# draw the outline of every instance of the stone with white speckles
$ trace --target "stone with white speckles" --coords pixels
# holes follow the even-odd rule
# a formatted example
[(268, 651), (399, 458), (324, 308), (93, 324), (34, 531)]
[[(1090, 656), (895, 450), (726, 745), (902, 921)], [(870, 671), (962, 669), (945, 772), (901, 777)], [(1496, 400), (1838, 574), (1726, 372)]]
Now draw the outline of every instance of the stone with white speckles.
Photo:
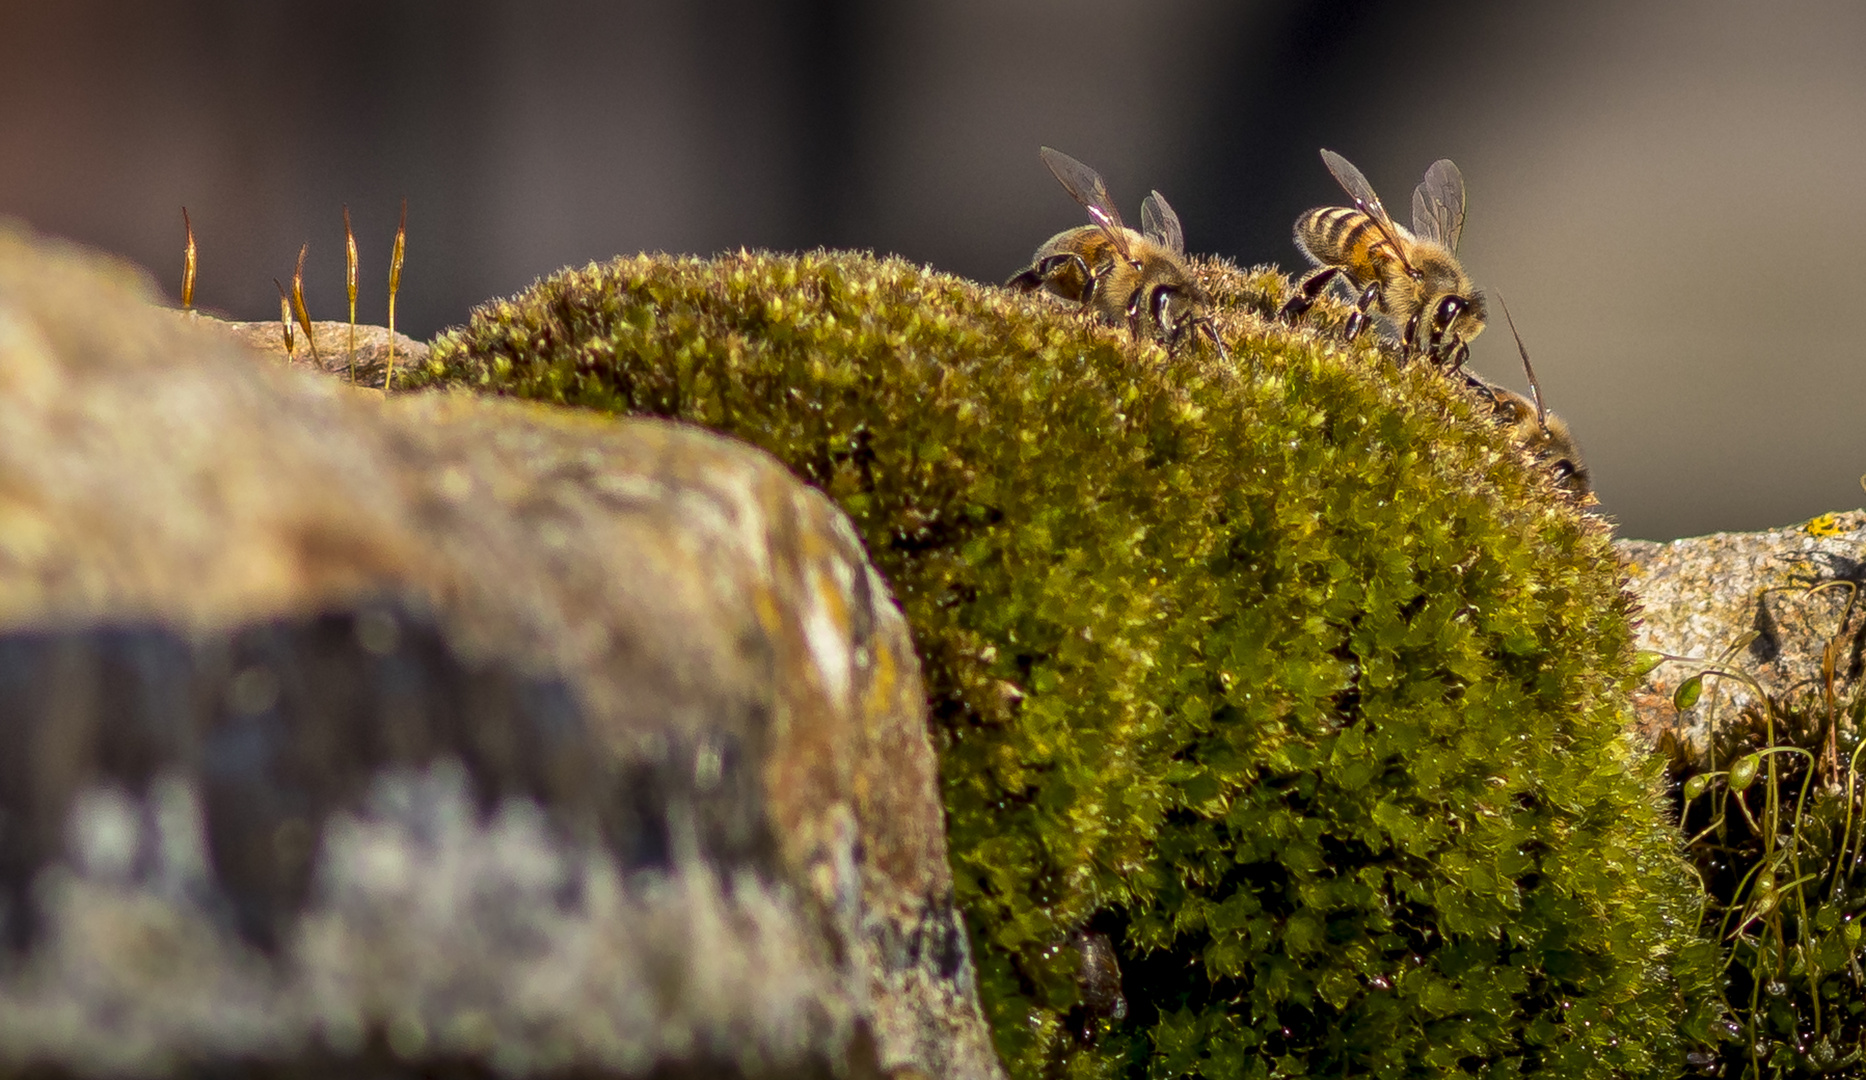
[(258, 359), (214, 325), (156, 309), (133, 270), (0, 229), (0, 728), (0, 953), (0, 1072), (42, 1068), (61, 1075), (155, 1075), (187, 1062), (255, 1075), (416, 1075), (463, 1064), (504, 1075), (999, 1078), (951, 885), (921, 678), (903, 619), (840, 512), (762, 452), (687, 427), (450, 396), (391, 398)]
[(1680, 683), (1708, 667), (1720, 665), (1753, 678), (1771, 695), (1814, 694), (1820, 682), (1823, 652), (1829, 640), (1839, 641), (1835, 689), (1844, 696), (1862, 675), (1862, 629), (1866, 622), (1866, 597), (1852, 598), (1853, 589), (1866, 581), (1866, 510), (1822, 515), (1799, 525), (1753, 533), (1722, 533), (1661, 543), (1623, 539), (1614, 545), (1629, 567), (1629, 584), (1642, 605), (1637, 647), (1693, 659), (1663, 663), (1635, 690), (1634, 703), (1638, 730), (1653, 744), (1668, 732), (1701, 754), (1708, 748), (1707, 725), (1738, 716), (1754, 693), (1736, 678), (1709, 677), (1698, 703), (1679, 714), (1672, 698)]

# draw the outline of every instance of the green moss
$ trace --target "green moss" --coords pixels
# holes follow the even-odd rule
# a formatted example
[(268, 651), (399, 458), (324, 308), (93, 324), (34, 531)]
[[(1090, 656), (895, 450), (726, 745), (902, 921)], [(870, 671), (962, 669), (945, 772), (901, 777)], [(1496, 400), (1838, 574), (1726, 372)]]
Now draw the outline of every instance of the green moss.
[[(1653, 804), (1654, 771), (1619, 736), (1630, 658), (1626, 605), (1604, 528), (1562, 500), (1447, 378), (1263, 320), (1289, 285), (1279, 274), (1202, 263), (1236, 367), (1193, 349), (1175, 358), (1051, 303), (864, 254), (645, 256), (558, 274), (437, 339), (426, 380), (624, 413), (680, 417), (744, 437), (784, 460), (844, 506), (897, 593), (923, 651), (940, 750), (958, 896), (974, 933), (983, 997), (1014, 1076), (1558, 1075), (1666, 1075), (1700, 1028), (1709, 950), (1693, 937), (1699, 897)], [(1084, 925), (1109, 933), (1124, 969), (1125, 1019), (1086, 1015), (1067, 936)]]
[[(1706, 935), (1725, 942), (1721, 1044), (1702, 1056), (1699, 1075), (1735, 1077), (1816, 1073), (1851, 1078), (1866, 1076), (1866, 971), (1860, 966), (1862, 923), (1866, 923), (1866, 868), (1862, 868), (1862, 731), (1866, 729), (1866, 692), (1856, 687), (1836, 693), (1835, 672), (1813, 671), (1791, 691), (1757, 697), (1735, 720), (1714, 726), (1708, 763), (1676, 740), (1668, 740), (1674, 789), (1691, 859), (1710, 894), (1702, 916)], [(1831, 647), (1843, 654), (1845, 641), (1837, 634)]]

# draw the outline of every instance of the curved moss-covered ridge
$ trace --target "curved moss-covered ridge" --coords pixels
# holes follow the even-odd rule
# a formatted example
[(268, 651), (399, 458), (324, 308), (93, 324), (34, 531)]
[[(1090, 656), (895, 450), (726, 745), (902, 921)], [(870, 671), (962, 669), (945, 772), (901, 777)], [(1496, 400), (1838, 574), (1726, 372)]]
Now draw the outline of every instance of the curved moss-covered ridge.
[[(436, 340), (426, 379), (623, 413), (677, 416), (741, 436), (785, 460), (845, 507), (896, 590), (926, 657), (959, 896), (975, 935), (983, 996), (1015, 1076), (1555, 1075), (1560, 1077), (1667, 1075), (1701, 1028), (1713, 948), (1692, 937), (1700, 896), (1652, 802), (1653, 771), (1618, 736), (1629, 678), (1627, 604), (1603, 527), (1565, 503), (1453, 383), (1431, 370), (1262, 320), (1288, 285), (1278, 274), (1204, 263), (1234, 367), (1194, 348), (1175, 358), (1058, 305), (865, 254), (643, 256), (562, 272)], [(1073, 933), (1106, 932), (1123, 967), (1124, 1014), (1078, 983)]]

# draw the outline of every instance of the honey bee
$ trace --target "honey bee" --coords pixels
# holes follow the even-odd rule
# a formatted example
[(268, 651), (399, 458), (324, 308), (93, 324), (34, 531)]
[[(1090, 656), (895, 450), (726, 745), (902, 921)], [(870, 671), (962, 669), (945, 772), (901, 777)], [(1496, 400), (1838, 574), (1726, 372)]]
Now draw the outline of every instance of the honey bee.
[(1578, 498), (1586, 498), (1591, 492), (1590, 475), (1570, 429), (1558, 416), (1545, 410), (1539, 386), (1525, 346), (1505, 304), (1501, 306), (1515, 338), (1534, 400), (1483, 379), (1468, 371), (1462, 372), (1470, 385), (1491, 402), (1498, 421), (1507, 428), (1511, 442), (1529, 451), (1534, 458), (1548, 465), (1558, 486)]
[(1485, 301), (1454, 255), (1465, 219), (1465, 190), (1462, 175), (1452, 161), (1442, 158), (1429, 168), (1413, 195), (1413, 228), (1410, 232), (1393, 222), (1362, 173), (1342, 156), (1326, 149), (1320, 151), (1326, 166), (1354, 201), (1354, 207), (1322, 207), (1299, 216), (1294, 229), (1296, 244), (1318, 269), (1305, 278), (1280, 314), (1291, 319), (1304, 313), (1330, 284), (1340, 280), (1349, 293), (1359, 292), (1345, 331), (1350, 340), (1359, 334), (1376, 308), (1392, 322), (1408, 355), (1416, 351), (1457, 371), (1468, 357), (1468, 344), (1485, 328)]
[(1059, 232), (1035, 251), (1031, 265), (1008, 280), (1006, 285), (1022, 292), (1042, 289), (1086, 307), (1108, 322), (1125, 323), (1137, 337), (1147, 331), (1173, 349), (1190, 329), (1206, 335), (1222, 360), (1229, 357), (1207, 313), (1211, 300), (1185, 259), (1182, 228), (1176, 213), (1157, 190), (1142, 201), (1142, 232), (1126, 228), (1100, 174), (1074, 158), (1047, 147), (1040, 148), (1040, 157), (1070, 195), (1087, 210), (1094, 223)]

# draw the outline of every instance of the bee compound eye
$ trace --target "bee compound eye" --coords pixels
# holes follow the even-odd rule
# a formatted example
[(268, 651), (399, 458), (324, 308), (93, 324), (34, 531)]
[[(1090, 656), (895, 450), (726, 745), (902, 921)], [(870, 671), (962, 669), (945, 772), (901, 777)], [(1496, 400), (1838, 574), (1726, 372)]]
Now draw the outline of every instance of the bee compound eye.
[(1178, 315), (1178, 290), (1168, 286), (1162, 286), (1154, 289), (1151, 305), (1151, 314), (1156, 324), (1170, 335), (1173, 331)]

